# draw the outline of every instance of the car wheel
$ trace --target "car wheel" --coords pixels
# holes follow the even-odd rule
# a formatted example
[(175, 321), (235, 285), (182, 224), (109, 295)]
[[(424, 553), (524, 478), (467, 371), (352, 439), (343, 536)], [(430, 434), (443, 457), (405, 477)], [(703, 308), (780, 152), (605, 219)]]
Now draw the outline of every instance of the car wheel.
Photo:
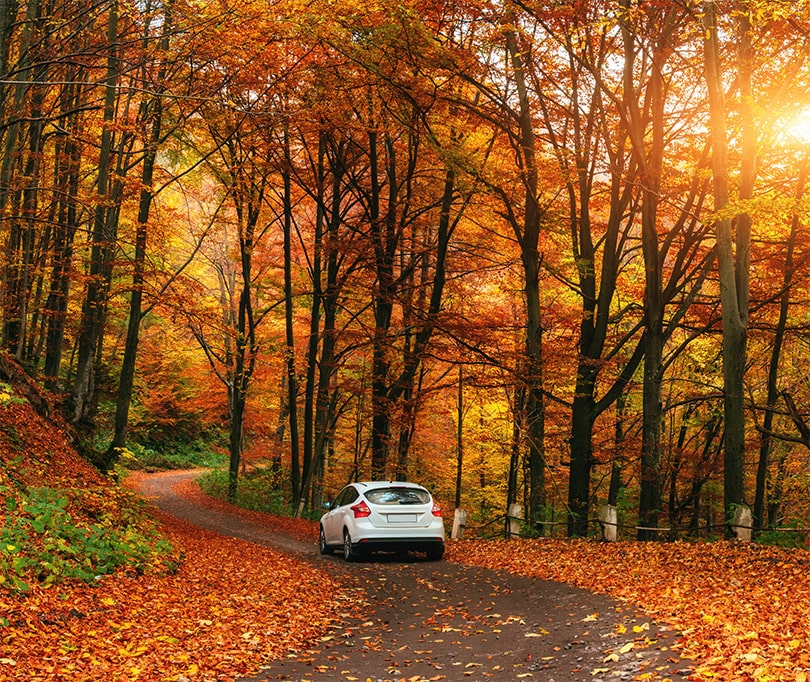
[(439, 548), (432, 548), (426, 551), (427, 559), (433, 561), (437, 561), (442, 559), (444, 554), (444, 546)]
[(348, 531), (344, 529), (343, 555), (344, 561), (351, 562), (355, 560), (357, 556), (353, 549), (350, 535)]
[(327, 544), (323, 527), (321, 526), (319, 530), (319, 553), (322, 555), (329, 555), (333, 553), (333, 549)]

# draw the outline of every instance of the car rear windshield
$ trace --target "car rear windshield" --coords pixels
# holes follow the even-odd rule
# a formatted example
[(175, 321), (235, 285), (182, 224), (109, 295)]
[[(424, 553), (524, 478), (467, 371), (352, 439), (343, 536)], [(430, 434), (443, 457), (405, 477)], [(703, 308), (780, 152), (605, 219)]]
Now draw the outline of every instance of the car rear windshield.
[(429, 502), (430, 498), (428, 492), (422, 489), (404, 488), (386, 488), (376, 489), (369, 491), (365, 495), (370, 503), (382, 505), (394, 505), (425, 504)]

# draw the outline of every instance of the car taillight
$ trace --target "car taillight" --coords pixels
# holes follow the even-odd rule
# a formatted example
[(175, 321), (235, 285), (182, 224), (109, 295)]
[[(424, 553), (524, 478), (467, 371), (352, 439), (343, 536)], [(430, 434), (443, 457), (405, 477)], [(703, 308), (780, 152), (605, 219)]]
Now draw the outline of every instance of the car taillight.
[(434, 502), (432, 509), (432, 514), (437, 517), (442, 517), (443, 515), (442, 511), (440, 506)]
[(353, 513), (355, 518), (361, 518), (370, 516), (371, 511), (365, 501), (361, 501), (361, 502), (351, 507)]

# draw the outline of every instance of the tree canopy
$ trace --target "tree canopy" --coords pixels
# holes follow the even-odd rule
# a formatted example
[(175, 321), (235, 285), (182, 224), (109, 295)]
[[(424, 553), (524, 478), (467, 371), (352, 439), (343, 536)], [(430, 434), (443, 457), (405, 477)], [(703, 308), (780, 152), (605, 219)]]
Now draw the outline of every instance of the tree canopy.
[(291, 508), (300, 515), (353, 478), (417, 478), (487, 522), (520, 502), (530, 532), (587, 535), (601, 503), (620, 507), (628, 532), (642, 539), (726, 531), (736, 507), (751, 506), (756, 528), (807, 524), (810, 391), (807, 375), (807, 172), (810, 155), (810, 5), (767, 0), (528, 3), (220, 0), (79, 0), (73, 3), (13, 0), (0, 9), (0, 243), (2, 347), (55, 394), (98, 467), (110, 470), (126, 450), (218, 441), (229, 453), (230, 493), (235, 496), (246, 457), (272, 468)]

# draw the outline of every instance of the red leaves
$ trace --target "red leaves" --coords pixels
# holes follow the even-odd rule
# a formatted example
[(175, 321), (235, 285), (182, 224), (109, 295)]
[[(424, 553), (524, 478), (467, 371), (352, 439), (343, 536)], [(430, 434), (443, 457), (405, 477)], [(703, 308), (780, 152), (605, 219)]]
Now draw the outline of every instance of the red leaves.
[(252, 520), (261, 524), (270, 525), (276, 530), (302, 540), (310, 540), (317, 543), (318, 535), (318, 523), (310, 520), (247, 510), (235, 506), (204, 494), (195, 480), (187, 480), (172, 487), (178, 494), (197, 505), (239, 516), (246, 520)]
[(9, 622), (0, 631), (3, 652), (0, 658), (0, 680), (13, 679), (127, 680), (136, 679), (153, 681), (183, 677), (205, 680), (225, 680), (256, 672), (263, 660), (285, 654), (321, 633), (335, 612), (333, 599), (340, 587), (313, 567), (269, 549), (216, 535), (169, 517), (161, 518), (175, 546), (182, 547), (186, 559), (176, 575), (129, 577), (120, 575), (102, 578), (96, 587), (78, 584), (36, 588), (24, 601), (0, 596), (0, 616)]
[(799, 679), (810, 666), (810, 630), (807, 617), (810, 612), (810, 585), (807, 579), (810, 552), (742, 544), (640, 543), (601, 543), (585, 541), (525, 540), (452, 542), (449, 546), (449, 559), (545, 579), (558, 580), (634, 603), (659, 621), (667, 622), (683, 633), (681, 655), (695, 660), (696, 679), (775, 680)]

